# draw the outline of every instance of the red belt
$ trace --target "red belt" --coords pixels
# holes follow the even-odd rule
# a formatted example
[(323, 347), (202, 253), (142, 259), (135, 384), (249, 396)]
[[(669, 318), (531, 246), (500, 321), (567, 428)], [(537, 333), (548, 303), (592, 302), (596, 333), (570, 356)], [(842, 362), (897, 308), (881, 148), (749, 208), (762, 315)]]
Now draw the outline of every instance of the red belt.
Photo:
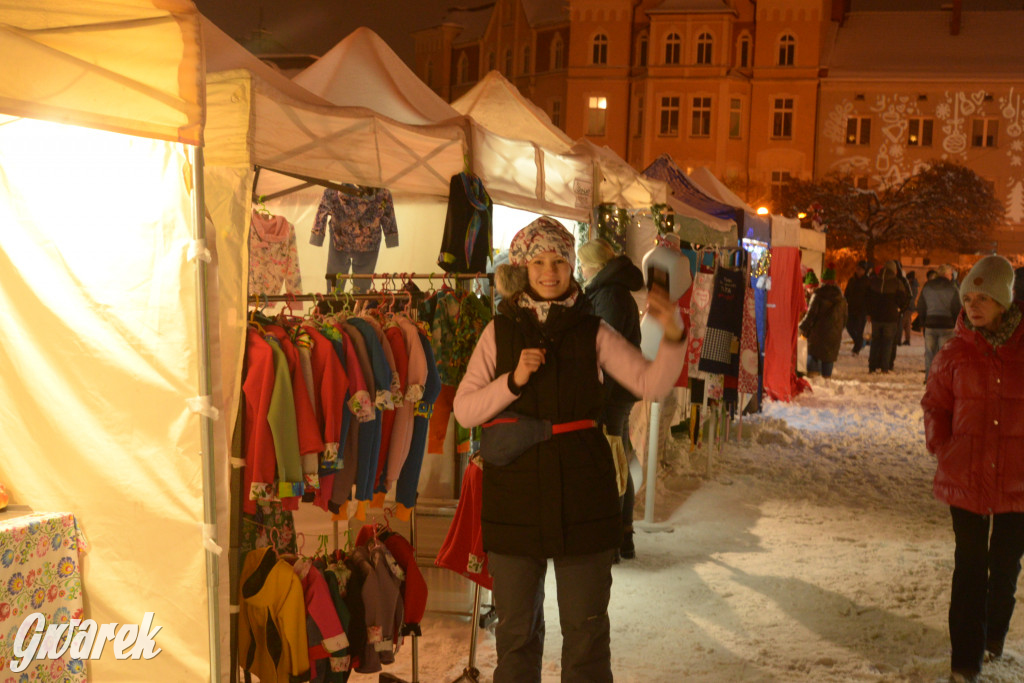
[[(552, 424), (551, 430), (553, 434), (557, 434), (587, 429), (592, 428), (596, 428), (598, 425), (597, 421), (592, 419), (585, 419), (556, 424)], [(515, 418), (499, 418), (483, 424), (482, 427), (486, 428), (501, 424), (511, 424), (519, 421)]]

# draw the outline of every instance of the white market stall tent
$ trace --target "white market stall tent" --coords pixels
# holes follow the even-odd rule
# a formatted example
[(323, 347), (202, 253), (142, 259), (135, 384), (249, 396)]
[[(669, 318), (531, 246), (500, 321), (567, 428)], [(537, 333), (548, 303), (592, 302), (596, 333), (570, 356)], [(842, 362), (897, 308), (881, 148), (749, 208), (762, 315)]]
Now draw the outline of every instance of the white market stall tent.
[(99, 623), (140, 624), (145, 612), (154, 612), (160, 655), (148, 660), (117, 660), (108, 646), (99, 660), (86, 662), (86, 676), (97, 681), (208, 680), (213, 676), (211, 633), (215, 630), (215, 582), (206, 579), (216, 568), (209, 470), (209, 425), (200, 398), (207, 394), (204, 329), (202, 226), (196, 219), (201, 195), (196, 148), (203, 140), (203, 81), (199, 18), (188, 0), (128, 0), (89, 2), (34, 0), (0, 3), (0, 47), (8, 67), (0, 84), (0, 320), (5, 332), (0, 364), (0, 391), (6, 399), (0, 419), (0, 478), (11, 492), (12, 502), (40, 511), (72, 511), (91, 548), (82, 561), (85, 617)]
[(316, 62), (294, 77), (295, 82), (338, 105), (359, 106), (386, 113), (399, 121), (410, 123), (451, 123), (453, 111), (469, 142), (468, 169), (481, 178), (493, 202), (518, 209), (589, 222), (592, 205), (592, 165), (589, 158), (569, 151), (571, 144), (553, 149), (529, 140), (497, 133), (459, 111), (457, 102), (449, 105), (416, 76), (381, 38), (369, 29), (361, 27), (349, 35)]

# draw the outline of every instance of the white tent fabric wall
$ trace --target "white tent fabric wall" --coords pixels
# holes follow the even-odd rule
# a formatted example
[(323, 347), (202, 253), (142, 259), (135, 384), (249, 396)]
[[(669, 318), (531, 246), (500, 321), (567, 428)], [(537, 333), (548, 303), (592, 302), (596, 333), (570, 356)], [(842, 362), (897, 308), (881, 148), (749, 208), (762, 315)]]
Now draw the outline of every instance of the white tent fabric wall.
[(183, 181), (190, 164), (183, 145), (22, 119), (0, 126), (0, 157), (4, 170), (0, 196), (0, 324), (7, 332), (0, 364), (0, 391), (6, 400), (0, 424), (0, 478), (10, 487), (14, 500), (38, 510), (73, 511), (92, 548), (82, 563), (86, 616), (99, 623), (140, 623), (145, 612), (154, 612), (161, 654), (151, 660), (119, 661), (107, 647), (101, 660), (87, 663), (89, 679), (107, 681), (209, 679), (209, 664), (199, 419), (185, 404), (197, 394), (199, 366), (194, 265), (186, 259), (192, 236), (193, 196)]
[(0, 49), (10, 67), (0, 85), (0, 164), (4, 169), (0, 192), (0, 323), (6, 331), (0, 366), (0, 390), (7, 399), (0, 423), (0, 477), (16, 502), (38, 510), (73, 511), (92, 547), (81, 563), (86, 617), (100, 623), (139, 623), (147, 611), (154, 612), (160, 655), (150, 660), (116, 661), (111, 646), (86, 669), (92, 681), (208, 680), (210, 663), (205, 557), (200, 418), (186, 407), (199, 391), (200, 357), (195, 262), (190, 260), (197, 189), (191, 185), (192, 152), (181, 143), (201, 144), (203, 103), (198, 14), (189, 0), (125, 0), (82, 3), (72, 0), (0, 1)]

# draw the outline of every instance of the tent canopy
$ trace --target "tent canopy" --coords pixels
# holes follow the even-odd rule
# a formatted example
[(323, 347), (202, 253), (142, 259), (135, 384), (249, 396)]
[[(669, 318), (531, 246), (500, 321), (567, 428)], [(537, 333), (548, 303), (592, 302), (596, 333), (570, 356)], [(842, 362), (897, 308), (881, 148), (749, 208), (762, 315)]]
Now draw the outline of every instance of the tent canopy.
[(421, 81), (385, 42), (374, 31), (361, 26), (347, 36), (319, 59), (294, 77), (295, 83), (337, 105), (369, 108), (399, 122), (410, 124), (430, 124), (459, 117), (459, 113)]
[(203, 123), (201, 57), (198, 16), (190, 0), (99, 0), (87, 3), (70, 0), (3, 0), (0, 4), (0, 51), (7, 65), (0, 83), (0, 111), (6, 114), (86, 126), (109, 131), (199, 145)]
[(722, 202), (742, 211), (743, 236), (767, 242), (770, 236), (768, 218), (759, 214), (725, 185), (706, 167), (699, 167), (690, 174), (691, 180), (706, 194)]

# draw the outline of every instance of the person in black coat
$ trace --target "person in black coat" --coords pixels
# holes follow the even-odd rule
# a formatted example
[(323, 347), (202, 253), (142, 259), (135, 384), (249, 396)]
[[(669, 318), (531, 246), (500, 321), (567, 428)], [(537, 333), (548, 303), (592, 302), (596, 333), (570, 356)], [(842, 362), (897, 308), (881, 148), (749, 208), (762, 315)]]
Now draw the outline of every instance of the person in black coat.
[[(617, 256), (609, 243), (599, 237), (584, 244), (577, 251), (585, 283), (584, 292), (591, 304), (595, 313), (639, 349), (641, 339), (639, 309), (631, 293), (640, 290), (644, 286), (643, 274), (626, 255)], [(628, 422), (631, 409), (637, 398), (611, 378), (605, 377), (606, 396), (603, 422), (609, 435), (621, 437), (628, 459), (632, 451), (628, 431)], [(636, 557), (632, 528), (635, 497), (634, 483), (627, 470), (626, 490), (622, 497), (623, 542), (619, 554), (620, 558), (629, 559)]]
[(872, 332), (869, 359), (869, 371), (891, 372), (894, 360), (893, 345), (897, 342), (899, 321), (903, 309), (909, 304), (909, 291), (899, 273), (897, 262), (890, 260), (886, 264), (879, 276), (871, 281), (868, 297), (868, 314), (871, 318)]
[(848, 306), (847, 331), (853, 341), (853, 354), (857, 356), (864, 345), (864, 332), (867, 316), (867, 298), (870, 282), (868, 275), (870, 264), (866, 261), (862, 261), (857, 264), (854, 276), (848, 282), (844, 293)]
[(808, 339), (808, 354), (807, 365), (808, 375), (813, 376), (819, 374), (823, 377), (831, 378), (834, 364), (837, 359), (841, 342), (843, 329), (847, 322), (847, 302), (841, 291), (835, 283), (835, 274), (832, 268), (824, 268), (822, 276), (822, 282), (812, 295), (809, 307), (799, 326), (799, 332)]

